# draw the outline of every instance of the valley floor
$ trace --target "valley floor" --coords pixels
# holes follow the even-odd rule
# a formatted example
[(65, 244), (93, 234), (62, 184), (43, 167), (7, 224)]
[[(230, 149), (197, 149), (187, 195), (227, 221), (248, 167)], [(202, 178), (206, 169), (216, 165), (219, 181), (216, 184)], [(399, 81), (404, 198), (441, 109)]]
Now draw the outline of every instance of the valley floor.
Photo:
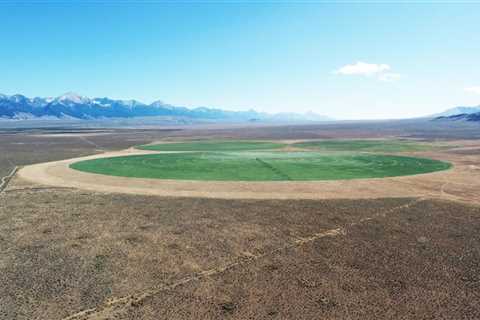
[[(64, 186), (33, 183), (16, 175), (0, 195), (0, 319), (329, 319), (479, 319), (480, 313), (480, 213), (477, 172), (480, 160), (478, 140), (465, 140), (455, 136), (449, 143), (462, 145), (441, 153), (441, 158), (454, 162), (456, 170), (435, 173), (450, 175), (405, 183), (399, 189), (406, 193), (365, 198), (335, 199), (220, 199), (193, 197), (169, 197), (150, 195), (101, 192)], [(231, 137), (234, 129), (178, 132), (133, 131), (83, 137), (92, 143), (75, 136), (51, 137), (32, 136), (28, 133), (0, 135), (0, 164), (4, 163), (2, 176), (7, 175), (13, 166), (59, 160), (126, 148), (162, 138), (177, 139), (193, 136)], [(314, 137), (333, 133), (332, 128), (320, 127), (289, 128), (290, 139)], [(259, 138), (268, 134), (282, 138), (276, 128), (255, 128)], [(378, 130), (364, 130), (366, 137), (378, 137)]]

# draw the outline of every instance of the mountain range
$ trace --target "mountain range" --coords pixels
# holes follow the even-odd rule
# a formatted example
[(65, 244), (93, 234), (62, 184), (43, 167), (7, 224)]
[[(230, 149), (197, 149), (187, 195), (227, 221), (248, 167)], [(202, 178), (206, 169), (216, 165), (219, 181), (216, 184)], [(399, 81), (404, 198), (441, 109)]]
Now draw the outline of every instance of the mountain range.
[(191, 108), (170, 105), (160, 101), (156, 101), (150, 104), (146, 104), (135, 100), (118, 100), (107, 98), (87, 98), (71, 92), (55, 98), (29, 98), (19, 94), (9, 96), (0, 94), (0, 119), (13, 119), (17, 120), (38, 119), (52, 120), (57, 119), (79, 119), (83, 120), (125, 118), (158, 117), (197, 120), (224, 121), (240, 122), (245, 121), (277, 121), (281, 122), (298, 121), (326, 121), (330, 118), (310, 112), (304, 114), (294, 113), (282, 113), (272, 114), (256, 111), (252, 109), (245, 111), (229, 111), (216, 108), (201, 107)]

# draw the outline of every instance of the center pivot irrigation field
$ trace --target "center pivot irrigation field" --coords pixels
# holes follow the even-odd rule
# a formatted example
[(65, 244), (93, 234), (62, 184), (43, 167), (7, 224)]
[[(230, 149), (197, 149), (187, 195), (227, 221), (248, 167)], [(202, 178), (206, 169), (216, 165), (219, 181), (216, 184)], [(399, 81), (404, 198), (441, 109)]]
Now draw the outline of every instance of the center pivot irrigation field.
[(207, 141), (192, 141), (176, 143), (168, 143), (152, 145), (144, 145), (137, 147), (138, 149), (156, 151), (235, 151), (256, 150), (277, 149), (285, 146), (285, 144), (265, 141), (256, 141), (234, 140), (227, 141), (221, 140), (209, 140)]
[[(70, 165), (72, 169), (93, 173), (127, 177), (186, 180), (227, 181), (297, 181), (330, 180), (391, 177), (433, 172), (450, 168), (450, 163), (429, 159), (391, 155), (356, 153), (287, 152), (269, 151), (223, 151), (223, 150), (266, 149), (279, 148), (281, 144), (261, 142), (248, 142), (244, 144), (240, 142), (217, 142), (221, 145), (218, 149), (222, 152), (206, 151), (175, 153), (165, 153), (103, 158), (81, 161)], [(215, 150), (216, 143), (210, 142), (205, 144), (199, 143), (173, 144), (142, 146), (151, 150), (173, 151), (204, 150)]]
[(402, 152), (425, 151), (440, 148), (443, 146), (436, 145), (429, 143), (423, 143), (414, 141), (398, 140), (376, 139), (369, 140), (324, 140), (300, 142), (293, 145), (296, 147), (314, 150), (329, 151), (371, 152)]

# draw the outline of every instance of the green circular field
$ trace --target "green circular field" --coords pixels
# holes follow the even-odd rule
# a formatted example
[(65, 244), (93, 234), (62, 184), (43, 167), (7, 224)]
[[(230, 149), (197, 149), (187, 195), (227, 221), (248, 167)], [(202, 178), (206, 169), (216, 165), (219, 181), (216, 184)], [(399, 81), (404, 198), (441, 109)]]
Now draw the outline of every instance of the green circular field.
[(141, 155), (105, 158), (81, 161), (70, 165), (72, 169), (93, 173), (127, 177), (167, 179), (190, 180), (237, 181), (286, 181), (329, 180), (388, 177), (409, 175), (425, 173), (448, 169), (451, 165), (445, 162), (429, 159), (388, 155), (366, 154), (325, 154), (314, 152), (197, 152)]
[(196, 141), (190, 141), (174, 143), (165, 143), (153, 145), (146, 145), (138, 146), (137, 149), (156, 151), (234, 151), (257, 150), (277, 149), (285, 146), (285, 144), (265, 141), (254, 141), (232, 140), (198, 140)]
[(292, 145), (296, 147), (320, 151), (328, 151), (365, 152), (388, 153), (404, 152), (425, 151), (440, 148), (441, 146), (429, 143), (401, 140), (387, 139), (376, 139), (364, 140), (360, 139), (352, 140), (341, 140), (331, 139), (329, 140), (318, 140), (299, 142)]

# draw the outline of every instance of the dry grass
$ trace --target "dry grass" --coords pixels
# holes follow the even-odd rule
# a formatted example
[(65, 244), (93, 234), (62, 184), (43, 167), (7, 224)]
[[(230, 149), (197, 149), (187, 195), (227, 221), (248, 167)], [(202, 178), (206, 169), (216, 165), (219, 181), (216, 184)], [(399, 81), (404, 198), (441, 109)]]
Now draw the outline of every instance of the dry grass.
[[(477, 206), (442, 200), (407, 198), (312, 200), (233, 200), (163, 197), (102, 193), (37, 185), (14, 179), (0, 196), (0, 319), (63, 319), (71, 316), (75, 319), (417, 319), (479, 319), (480, 314), (480, 210)], [(31, 137), (24, 133), (0, 137), (3, 177), (15, 165), (74, 157), (97, 152), (96, 144), (104, 149), (119, 149), (165, 137), (179, 139), (189, 135), (245, 138), (235, 129), (216, 129), (208, 131), (173, 132), (133, 131), (86, 137), (92, 144), (75, 137)], [(345, 125), (333, 131), (328, 126), (287, 127), (291, 135), (279, 128), (257, 128), (241, 134), (259, 134), (255, 138), (287, 137), (314, 138), (336, 132), (343, 137), (360, 130), (369, 137), (380, 133), (374, 126), (370, 132)], [(439, 192), (469, 200), (478, 195), (472, 186), (453, 179), (437, 185)], [(446, 152), (443, 156), (461, 161), (461, 165), (474, 170), (479, 161), (478, 154), (466, 149)], [(412, 134), (420, 134), (423, 129), (414, 129)], [(439, 134), (426, 132), (423, 136)]]
[[(451, 318), (475, 318), (480, 310), (476, 297), (480, 294), (477, 276), (480, 264), (480, 212), (479, 208), (441, 201), (414, 201), (410, 199), (301, 201), (277, 201), (182, 199), (101, 194), (69, 190), (8, 191), (3, 194), (0, 209), (0, 267), (1, 319), (60, 319), (86, 309), (97, 308), (88, 317), (104, 314), (121, 319), (149, 319), (219, 318), (227, 316), (239, 319), (272, 317), (310, 319), (316, 314), (326, 318), (436, 318), (443, 314)], [(344, 230), (325, 237), (314, 236), (337, 228)], [(113, 297), (122, 298), (110, 308), (105, 308)]]

